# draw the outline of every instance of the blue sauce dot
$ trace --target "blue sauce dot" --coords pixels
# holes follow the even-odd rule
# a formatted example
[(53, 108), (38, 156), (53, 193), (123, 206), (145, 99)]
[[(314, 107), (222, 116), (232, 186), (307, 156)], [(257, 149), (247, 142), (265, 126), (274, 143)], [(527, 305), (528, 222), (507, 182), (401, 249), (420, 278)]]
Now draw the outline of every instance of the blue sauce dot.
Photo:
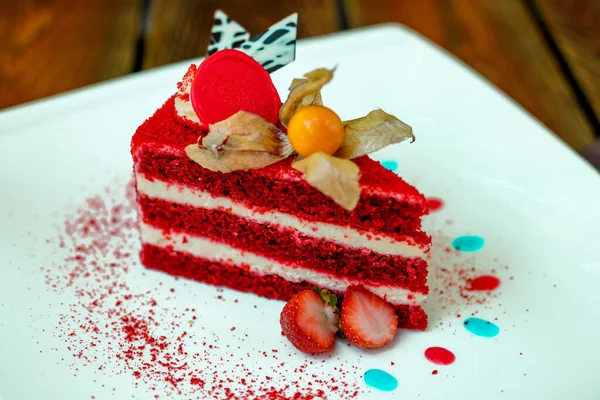
[(365, 372), (364, 376), (364, 380), (367, 385), (376, 389), (384, 391), (392, 391), (396, 389), (398, 385), (398, 382), (396, 378), (390, 374), (382, 370), (376, 369), (370, 369)]
[(488, 321), (478, 318), (472, 317), (466, 319), (463, 324), (466, 329), (473, 334), (477, 336), (492, 338), (499, 334), (500, 330), (498, 326)]
[(484, 239), (478, 236), (460, 236), (453, 240), (452, 245), (455, 249), (460, 251), (467, 252), (474, 252), (479, 250), (483, 247), (485, 242)]
[(396, 161), (392, 160), (389, 160), (381, 162), (381, 165), (385, 168), (393, 172), (397, 170), (398, 166), (398, 164)]

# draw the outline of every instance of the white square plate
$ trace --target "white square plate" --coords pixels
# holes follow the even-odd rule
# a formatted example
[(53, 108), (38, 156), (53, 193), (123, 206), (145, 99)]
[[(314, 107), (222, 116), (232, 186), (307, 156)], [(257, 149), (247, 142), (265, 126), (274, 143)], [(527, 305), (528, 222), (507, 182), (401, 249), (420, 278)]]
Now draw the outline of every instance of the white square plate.
[[(65, 235), (65, 219), (80, 230), (86, 207), (95, 209), (86, 216), (98, 217), (98, 204), (86, 205), (86, 199), (96, 196), (108, 205), (127, 204), (124, 188), (131, 176), (130, 138), (137, 126), (170, 96), (189, 63), (181, 63), (133, 75), (0, 113), (0, 384), (0, 399), (224, 398), (228, 389), (242, 399), (273, 391), (335, 399), (355, 394), (361, 399), (600, 399), (600, 382), (597, 375), (600, 350), (600, 176), (592, 168), (510, 100), (456, 60), (404, 28), (388, 25), (300, 42), (296, 61), (273, 75), (283, 96), (291, 79), (319, 66), (338, 66), (335, 79), (324, 91), (324, 103), (349, 120), (380, 106), (413, 126), (418, 141), (387, 148), (374, 157), (398, 162), (398, 173), (428, 196), (443, 198), (445, 208), (425, 218), (425, 228), (435, 238), (430, 260), (432, 292), (426, 306), (431, 322), (427, 332), (400, 332), (392, 345), (377, 351), (364, 351), (339, 342), (332, 355), (313, 358), (299, 353), (280, 335), (279, 316), (283, 303), (171, 277), (143, 269), (136, 258), (137, 238), (131, 226), (114, 228), (121, 234), (92, 233), (93, 238), (107, 240), (105, 254), (79, 231)], [(362, 374), (371, 367), (385, 370), (397, 378), (399, 386), (390, 393), (367, 387)], [(463, 320), (472, 314), (497, 324), (501, 333), (492, 339), (474, 336), (463, 327)], [(447, 250), (454, 237), (469, 234), (484, 237), (486, 246), (475, 254)], [(457, 359), (451, 366), (435, 366), (422, 355), (429, 346), (443, 346), (453, 351)], [(471, 277), (492, 273), (502, 281), (498, 290), (482, 293), (466, 291)], [(97, 250), (79, 262), (68, 258), (83, 252), (74, 247), (86, 244)], [(132, 255), (115, 257), (114, 249), (121, 247)], [(157, 339), (150, 343), (141, 339), (147, 334)], [(103, 229), (111, 226), (110, 222), (98, 222)], [(126, 218), (135, 218), (126, 205)]]

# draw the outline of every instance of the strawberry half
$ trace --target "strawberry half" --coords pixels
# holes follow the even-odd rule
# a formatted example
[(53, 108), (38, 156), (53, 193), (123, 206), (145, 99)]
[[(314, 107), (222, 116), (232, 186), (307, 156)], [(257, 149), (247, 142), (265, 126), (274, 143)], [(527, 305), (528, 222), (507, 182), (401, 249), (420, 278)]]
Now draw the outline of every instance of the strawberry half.
[(363, 348), (379, 348), (391, 342), (397, 331), (398, 319), (393, 306), (389, 303), (360, 285), (350, 285), (345, 293), (342, 304), (341, 319), (340, 318), (342, 332), (347, 339), (356, 346)]
[(284, 307), (280, 316), (280, 322), (283, 333), (294, 346), (301, 351), (308, 353), (321, 353), (330, 350), (334, 345), (335, 335), (338, 330), (337, 297), (326, 290), (315, 289), (313, 290), (306, 290), (294, 296)]

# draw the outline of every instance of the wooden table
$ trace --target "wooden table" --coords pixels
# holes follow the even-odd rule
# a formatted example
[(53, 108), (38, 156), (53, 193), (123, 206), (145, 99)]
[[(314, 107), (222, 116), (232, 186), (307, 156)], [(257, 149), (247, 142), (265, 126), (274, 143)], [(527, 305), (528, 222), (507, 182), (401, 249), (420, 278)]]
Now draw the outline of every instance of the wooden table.
[(300, 12), (299, 37), (309, 37), (362, 26), (392, 21), (403, 23), (441, 46), (468, 64), (513, 98), (572, 147), (600, 166), (600, 37), (600, 0), (250, 0), (113, 0), (91, 1), (63, 0), (4, 0), (0, 6), (0, 109), (137, 71), (204, 55), (214, 10), (219, 7), (252, 32), (258, 33), (275, 21), (295, 11)]

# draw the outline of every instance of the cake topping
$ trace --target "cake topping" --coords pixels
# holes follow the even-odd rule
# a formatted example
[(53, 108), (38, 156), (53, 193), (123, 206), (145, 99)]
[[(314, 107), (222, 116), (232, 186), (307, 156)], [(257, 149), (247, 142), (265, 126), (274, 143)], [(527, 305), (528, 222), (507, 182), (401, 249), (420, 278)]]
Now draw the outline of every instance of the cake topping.
[(331, 198), (338, 204), (348, 210), (353, 210), (356, 206), (359, 200), (361, 190), (359, 184), (359, 177), (360, 171), (357, 165), (351, 161), (344, 159), (328, 155), (322, 152), (312, 154), (310, 157), (294, 162), (291, 166), (304, 173), (306, 181), (311, 185), (327, 196)]
[[(306, 73), (305, 79), (295, 79), (290, 88), (289, 96), (278, 112), (281, 124), (290, 127), (289, 136), (259, 114), (242, 108), (246, 112), (233, 115), (225, 125), (212, 123), (206, 136), (201, 136), (197, 143), (185, 147), (188, 156), (202, 166), (213, 171), (226, 172), (264, 167), (295, 154), (301, 156), (294, 161), (292, 167), (304, 173), (308, 183), (349, 211), (355, 208), (360, 198), (359, 169), (350, 159), (376, 151), (409, 138), (413, 140), (412, 128), (393, 116), (381, 110), (374, 110), (364, 117), (344, 122), (341, 144), (338, 122), (334, 120), (335, 112), (321, 106), (320, 89), (331, 80), (334, 71), (322, 68)], [(233, 138), (236, 145), (225, 146), (233, 135), (243, 137), (243, 141)], [(236, 132), (223, 132), (223, 126), (236, 126)], [(210, 98), (205, 98), (209, 108), (224, 101), (210, 102)], [(232, 100), (231, 105), (244, 100), (248, 96), (241, 96)], [(205, 61), (218, 56), (221, 51)], [(234, 49), (223, 52), (236, 52)]]
[[(187, 120), (200, 122), (203, 129), (197, 143), (186, 146), (186, 154), (203, 167), (212, 171), (224, 173), (265, 167), (290, 156), (298, 156), (291, 166), (304, 174), (308, 183), (349, 211), (356, 207), (360, 198), (360, 170), (351, 160), (409, 138), (413, 140), (412, 128), (393, 116), (381, 110), (372, 111), (365, 117), (343, 122), (335, 112), (323, 106), (320, 90), (333, 78), (334, 69), (319, 68), (305, 74), (303, 78), (293, 79), (286, 102), (282, 105), (269, 73), (292, 61), (295, 56), (297, 14), (290, 15), (255, 37), (247, 39), (248, 34), (240, 25), (230, 19), (221, 11), (217, 11), (207, 58), (199, 65), (190, 88), (190, 70), (180, 85), (175, 105), (180, 116)], [(190, 100), (197, 118), (192, 115), (185, 89), (190, 91)], [(208, 125), (208, 134), (204, 129)]]
[(278, 115), (281, 104), (278, 94), (267, 71), (251, 57), (237, 50), (228, 49), (220, 51), (209, 57), (199, 66), (191, 90), (191, 101), (194, 109), (203, 124), (208, 125), (227, 119), (240, 110), (251, 112), (275, 125), (278, 120)]
[(251, 56), (265, 68), (269, 74), (296, 60), (295, 59), (298, 14), (294, 13), (271, 26), (264, 32), (253, 37), (239, 47), (240, 50)]
[(312, 105), (302, 108), (294, 114), (288, 125), (288, 138), (295, 151), (301, 156), (308, 157), (314, 153), (321, 152), (331, 155), (335, 153), (339, 148), (344, 138), (344, 126), (338, 115), (330, 109), (326, 107), (318, 105)]
[(207, 57), (221, 50), (237, 48), (250, 38), (250, 34), (238, 23), (230, 18), (227, 14), (220, 10), (215, 10), (214, 19), (207, 53)]
[(412, 143), (415, 139), (410, 126), (404, 123), (394, 116), (385, 112), (381, 108), (370, 112), (367, 116), (344, 122), (345, 126), (344, 133), (345, 131), (344, 139), (339, 149), (334, 155), (343, 158), (351, 159), (375, 152), (392, 144), (398, 143), (410, 138)]
[(210, 125), (210, 132), (205, 136), (200, 136), (197, 144), (193, 144), (186, 147), (187, 156), (209, 170), (226, 173), (238, 170), (245, 170), (272, 164), (285, 158), (290, 155), (292, 151), (283, 132), (267, 121), (249, 112), (240, 111), (226, 120)]
[(298, 14), (294, 13), (274, 24), (265, 31), (251, 38), (248, 32), (239, 24), (230, 18), (222, 10), (216, 10), (207, 55), (210, 56), (222, 50), (229, 49), (237, 49), (250, 56), (265, 68), (267, 72), (271, 73), (294, 61), (295, 57)]
[(325, 68), (319, 68), (304, 75), (304, 79), (295, 78), (289, 88), (290, 92), (286, 101), (281, 108), (279, 112), (279, 117), (281, 124), (287, 127), (292, 117), (297, 111), (303, 107), (311, 105), (323, 105), (320, 92), (321, 88), (330, 81), (333, 77), (334, 70), (329, 70)]

